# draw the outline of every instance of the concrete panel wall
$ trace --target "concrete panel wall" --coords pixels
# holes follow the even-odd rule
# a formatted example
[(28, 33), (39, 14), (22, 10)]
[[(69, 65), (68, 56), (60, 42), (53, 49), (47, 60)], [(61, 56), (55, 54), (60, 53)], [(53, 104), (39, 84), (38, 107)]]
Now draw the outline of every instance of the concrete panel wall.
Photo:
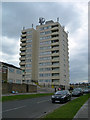
[(12, 93), (10, 92), (13, 91), (18, 91), (20, 93), (33, 92), (37, 92), (37, 86), (33, 85), (21, 84), (17, 84), (11, 83), (13, 84), (6, 83), (2, 83), (2, 94)]

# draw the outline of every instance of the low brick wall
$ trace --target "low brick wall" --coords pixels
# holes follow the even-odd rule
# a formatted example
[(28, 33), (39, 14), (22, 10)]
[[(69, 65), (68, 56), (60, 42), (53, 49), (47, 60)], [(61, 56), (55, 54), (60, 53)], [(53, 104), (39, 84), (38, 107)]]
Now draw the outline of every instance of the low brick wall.
[(37, 90), (37, 86), (33, 85), (29, 85), (29, 87), (28, 91), (31, 92), (36, 92)]
[(13, 84), (6, 83), (2, 83), (2, 94), (12, 93), (10, 92), (13, 91), (18, 91), (19, 93), (23, 93), (30, 92), (28, 93), (33, 92), (37, 92), (37, 86), (33, 85), (28, 84), (30, 85), (24, 84), (19, 84), (11, 83)]

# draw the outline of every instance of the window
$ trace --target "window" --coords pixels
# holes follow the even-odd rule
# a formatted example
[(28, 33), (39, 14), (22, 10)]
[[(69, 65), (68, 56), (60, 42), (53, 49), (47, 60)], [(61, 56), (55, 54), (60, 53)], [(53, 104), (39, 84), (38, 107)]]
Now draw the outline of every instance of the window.
[(46, 31), (44, 32), (40, 32), (40, 35), (50, 34), (52, 32), (50, 31)]
[(27, 34), (31, 34), (33, 32), (31, 31), (27, 31)]
[(26, 52), (31, 52), (33, 50), (31, 49), (27, 49)]
[(46, 55), (51, 54), (51, 51), (48, 51), (44, 52), (40, 52), (40, 55)]
[(19, 70), (16, 70), (17, 75), (18, 74), (22, 74), (22, 71), (18, 69)]
[(32, 38), (32, 35), (27, 35), (26, 38)]
[(47, 73), (43, 74), (45, 73), (41, 73), (40, 72), (39, 77), (47, 77), (51, 76), (51, 73)]
[(32, 47), (32, 45), (31, 44), (27, 44), (26, 47)]
[(45, 37), (40, 37), (40, 40), (50, 39), (52, 37), (50, 36), (43, 36)]
[(50, 55), (49, 57), (40, 57), (40, 60), (50, 60), (51, 59)]
[(25, 51), (26, 50), (22, 50), (21, 53), (24, 53)]
[(26, 64), (26, 67), (32, 67), (32, 65), (30, 64)]
[(15, 72), (15, 70), (14, 69), (9, 67), (9, 72)]
[(40, 71), (51, 71), (51, 68), (39, 68)]
[(46, 50), (51, 48), (51, 46), (44, 46), (39, 48), (41, 49), (39, 50)]
[(59, 65), (59, 62), (52, 62), (52, 65)]
[(30, 59), (26, 59), (26, 62), (32, 62), (32, 60)]
[(33, 56), (30, 54), (26, 54), (26, 58), (29, 57)]
[(17, 85), (18, 84), (21, 84), (21, 80), (16, 80)]
[(59, 79), (53, 79), (52, 82), (59, 82)]
[(25, 42), (30, 43), (32, 42), (32, 40), (28, 40)]
[(55, 67), (57, 68), (52, 68), (52, 70), (59, 70), (59, 67)]
[(29, 69), (26, 69), (25, 72), (27, 73), (29, 73), (33, 70)]
[(27, 74), (26, 73), (25, 78), (31, 78), (31, 74)]
[(51, 65), (51, 62), (45, 62), (43, 63), (39, 63), (40, 67), (41, 66)]
[(25, 62), (25, 60), (21, 60), (21, 62)]
[(25, 55), (21, 55), (22, 58), (25, 58)]
[(43, 82), (43, 80), (39, 80), (39, 82)]
[(53, 53), (59, 53), (59, 50), (55, 50), (53, 51), (51, 52)]
[(59, 73), (52, 73), (52, 76), (59, 76)]
[(42, 27), (41, 26), (40, 31), (47, 29), (50, 29), (51, 27), (52, 26), (48, 26), (44, 27)]
[(40, 45), (46, 44), (50, 44), (52, 42), (50, 41), (42, 41), (44, 42), (40, 42)]
[(13, 83), (13, 80), (11, 79), (8, 80), (9, 83)]
[(39, 82), (51, 82), (51, 79), (41, 80), (43, 79), (39, 80)]
[(47, 82), (51, 82), (51, 80), (47, 79), (43, 81)]

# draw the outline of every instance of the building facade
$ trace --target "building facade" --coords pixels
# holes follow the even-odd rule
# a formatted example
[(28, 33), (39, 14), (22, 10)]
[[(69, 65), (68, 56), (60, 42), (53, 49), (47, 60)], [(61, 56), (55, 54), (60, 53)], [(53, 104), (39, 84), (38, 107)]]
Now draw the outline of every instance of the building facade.
[[(33, 81), (31, 80), (38, 81), (39, 84), (45, 86), (63, 86), (66, 88), (70, 87), (69, 86), (69, 61), (68, 44), (68, 34), (69, 33), (65, 32), (64, 27), (61, 26), (59, 22), (55, 22), (51, 20), (50, 21), (46, 21), (45, 24), (38, 25), (36, 26), (36, 30), (32, 28), (30, 29), (25, 29), (22, 31), (21, 44), (21, 51), (20, 56), (21, 54), (20, 61), (21, 70), (22, 68), (24, 71), (24, 78), (23, 76), (24, 82), (27, 82), (27, 80), (30, 80), (31, 83)], [(31, 31), (34, 31), (30, 33), (32, 34), (30, 35), (33, 37), (28, 39), (28, 33), (26, 33)], [(27, 42), (31, 40), (31, 47), (29, 42)], [(27, 49), (31, 49), (30, 51), (27, 52)], [(26, 80), (27, 74), (29, 79), (27, 79)], [(28, 58), (27, 60), (27, 56), (28, 54)], [(23, 59), (24, 61), (21, 60)], [(23, 56), (22, 54), (23, 52)], [(31, 62), (31, 66), (30, 64)], [(28, 65), (28, 69), (27, 67)], [(27, 47), (28, 45), (28, 48)], [(27, 62), (28, 61), (30, 62)]]
[(2, 82), (7, 83), (13, 83), (22, 84), (22, 73), (23, 71), (19, 68), (13, 65), (2, 62), (0, 62), (0, 75), (2, 78)]
[(23, 71), (23, 83), (31, 83), (33, 81), (37, 81), (38, 79), (38, 47), (39, 49), (38, 45), (39, 43), (37, 39), (37, 33), (35, 29), (31, 28), (32, 29), (23, 29), (22, 32), (21, 38), (21, 42), (20, 47), (21, 45), (20, 52), (21, 50), (20, 55), (20, 67)]

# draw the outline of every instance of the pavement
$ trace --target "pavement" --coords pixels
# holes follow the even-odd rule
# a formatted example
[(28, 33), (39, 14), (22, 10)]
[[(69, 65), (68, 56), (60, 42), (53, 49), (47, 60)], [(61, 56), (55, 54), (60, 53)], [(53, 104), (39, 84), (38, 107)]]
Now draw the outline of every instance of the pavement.
[(80, 119), (89, 120), (90, 120), (89, 110), (90, 108), (89, 106), (90, 102), (90, 98), (80, 109), (76, 114), (77, 115), (75, 115), (73, 120), (80, 120), (78, 119), (82, 120)]

